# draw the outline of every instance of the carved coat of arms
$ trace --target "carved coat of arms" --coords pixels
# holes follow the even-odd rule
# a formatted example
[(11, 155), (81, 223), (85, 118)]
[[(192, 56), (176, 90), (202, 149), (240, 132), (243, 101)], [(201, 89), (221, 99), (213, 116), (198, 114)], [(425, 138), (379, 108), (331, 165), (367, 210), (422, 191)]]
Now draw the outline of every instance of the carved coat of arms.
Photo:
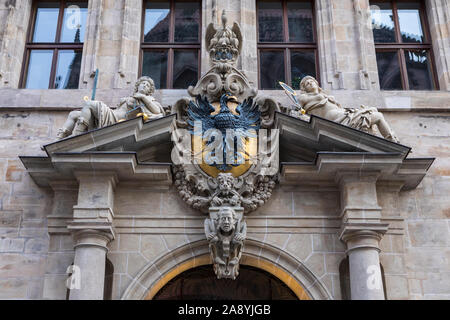
[(217, 277), (235, 279), (239, 273), (239, 263), (246, 235), (246, 224), (244, 220), (244, 214), (252, 212), (265, 203), (270, 197), (277, 181), (278, 165), (278, 132), (272, 129), (274, 122), (274, 113), (279, 110), (278, 104), (272, 99), (264, 97), (257, 97), (257, 90), (253, 88), (243, 72), (237, 70), (234, 66), (242, 48), (242, 38), (239, 26), (235, 22), (232, 28), (227, 27), (225, 14), (222, 14), (222, 28), (217, 29), (211, 24), (207, 29), (206, 41), (209, 45), (212, 67), (198, 82), (195, 87), (187, 89), (191, 97), (181, 99), (175, 104), (173, 112), (177, 113), (177, 120), (173, 123), (172, 138), (174, 145), (172, 159), (175, 164), (174, 172), (175, 184), (182, 198), (195, 209), (210, 215), (205, 221), (205, 235), (210, 244), (211, 255)]

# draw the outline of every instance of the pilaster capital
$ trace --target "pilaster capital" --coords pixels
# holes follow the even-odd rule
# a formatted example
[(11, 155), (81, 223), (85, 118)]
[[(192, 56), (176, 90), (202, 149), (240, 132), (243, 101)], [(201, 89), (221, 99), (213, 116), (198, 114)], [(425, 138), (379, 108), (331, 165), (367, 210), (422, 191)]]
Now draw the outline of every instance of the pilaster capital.
[(376, 171), (338, 171), (335, 176), (335, 180), (337, 184), (341, 187), (349, 183), (356, 182), (376, 183), (380, 175), (380, 172)]
[(361, 249), (365, 249), (369, 248), (374, 249), (380, 252), (379, 243), (384, 235), (388, 230), (389, 224), (385, 223), (344, 223), (340, 233), (340, 240), (347, 244), (347, 253), (353, 250)]
[(114, 229), (111, 224), (103, 224), (99, 223), (95, 224), (81, 224), (76, 222), (72, 222), (68, 227), (68, 228), (72, 233), (74, 241), (74, 248), (81, 247), (98, 247), (108, 251), (107, 245), (111, 241), (115, 239), (115, 233)]
[(78, 189), (78, 185), (77, 181), (73, 180), (54, 180), (49, 182), (50, 187), (51, 187), (54, 192), (61, 191), (77, 191)]
[(119, 180), (118, 179), (117, 173), (113, 171), (75, 171), (74, 174), (76, 178), (79, 182), (86, 182), (84, 181), (91, 182), (91, 181), (98, 182), (111, 182), (113, 189), (116, 186)]

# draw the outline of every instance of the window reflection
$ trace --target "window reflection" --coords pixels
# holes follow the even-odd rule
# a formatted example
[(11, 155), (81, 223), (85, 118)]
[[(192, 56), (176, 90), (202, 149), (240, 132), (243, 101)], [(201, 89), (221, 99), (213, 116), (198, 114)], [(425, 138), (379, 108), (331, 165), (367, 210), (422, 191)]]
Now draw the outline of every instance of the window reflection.
[(26, 86), (25, 87), (29, 89), (47, 89), (49, 85), (50, 75), (52, 65), (53, 51), (51, 50), (32, 50), (30, 53)]
[(169, 40), (170, 9), (170, 2), (149, 2), (145, 11), (144, 39), (144, 42), (168, 42)]
[(271, 1), (264, 1), (262, 2), (258, 2), (258, 15), (259, 37), (259, 42), (283, 42), (284, 39), (283, 34), (283, 16), (282, 5), (280, 1), (275, 2)]
[(288, 21), (289, 33), (289, 42), (301, 42), (306, 43), (314, 41), (313, 27), (312, 16), (312, 7), (311, 3), (307, 2), (287, 2)]
[(386, 90), (402, 90), (402, 84), (399, 64), (397, 52), (377, 52), (376, 55), (377, 60), (378, 70), (380, 85), (381, 89)]
[(200, 6), (198, 2), (175, 2), (175, 42), (197, 42), (199, 38), (199, 30), (200, 10)]
[(291, 51), (291, 75), (292, 87), (297, 90), (300, 89), (300, 83), (302, 79), (306, 76), (311, 76), (316, 78), (315, 61), (315, 53), (312, 51)]
[(425, 50), (418, 51), (406, 50), (404, 51), (405, 56), (408, 78), (409, 86), (411, 90), (429, 90), (433, 89), (431, 77), (430, 62), (429, 64), (428, 52)]
[(68, 2), (64, 11), (63, 23), (62, 25), (61, 42), (77, 43), (84, 42), (85, 29), (87, 16), (87, 3), (79, 2)]
[(178, 89), (185, 89), (191, 85), (195, 85), (198, 79), (198, 56), (197, 51), (178, 50), (174, 51), (174, 55), (173, 88)]
[(144, 37), (141, 47), (143, 54), (142, 70), (141, 74), (149, 76), (153, 78), (158, 89), (163, 88), (185, 88), (196, 83), (199, 75), (198, 64), (199, 59), (198, 52), (201, 46), (200, 39), (200, 18), (201, 2), (197, 0), (188, 0), (148, 1), (145, 2), (146, 8), (144, 19)]
[(40, 42), (45, 42), (50, 43), (55, 41), (57, 26), (59, 11), (59, 3), (40, 3), (38, 8), (37, 8), (35, 24), (33, 38), (33, 42), (37, 43)]
[(281, 81), (285, 82), (285, 76), (284, 51), (260, 51), (260, 73), (261, 89), (274, 89), (279, 88), (278, 82)]
[(26, 45), (26, 51), (28, 64), (25, 69), (24, 77), (21, 81), (21, 86), (26, 88), (41, 89), (47, 88), (54, 89), (74, 89), (78, 88), (81, 66), (83, 46), (88, 11), (87, 7), (88, 1), (51, 1), (46, 2), (36, 1), (37, 5), (30, 31), (29, 40)]
[(421, 20), (419, 12), (420, 4), (418, 3), (404, 3), (398, 2), (398, 10), (399, 24), (402, 37), (402, 41), (408, 43), (420, 43), (424, 42), (424, 37)]
[(142, 75), (151, 77), (154, 81), (156, 89), (165, 88), (167, 85), (167, 51), (146, 51), (143, 55), (143, 66)]
[(374, 42), (385, 43), (389, 43), (396, 42), (395, 33), (393, 13), (391, 7), (390, 3), (371, 3), (371, 10), (372, 26), (374, 38)]
[(57, 89), (74, 89), (78, 88), (79, 77), (80, 75), (82, 53), (81, 51), (67, 50), (62, 50), (58, 52), (58, 60), (54, 88)]

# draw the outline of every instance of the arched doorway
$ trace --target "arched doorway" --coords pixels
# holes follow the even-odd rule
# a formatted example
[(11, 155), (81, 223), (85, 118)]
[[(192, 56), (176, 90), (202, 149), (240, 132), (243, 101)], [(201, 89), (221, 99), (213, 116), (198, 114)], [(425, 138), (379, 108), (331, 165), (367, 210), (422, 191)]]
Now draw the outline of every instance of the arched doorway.
[[(303, 263), (284, 251), (268, 243), (264, 243), (255, 239), (247, 239), (241, 261), (241, 269), (248, 267), (253, 267), (257, 269), (268, 273), (278, 279), (294, 292), (298, 299), (303, 300), (317, 299), (318, 300), (327, 300), (333, 298), (321, 280), (314, 275)], [(209, 266), (212, 272), (211, 257), (208, 251), (209, 243), (205, 240), (201, 240), (184, 244), (159, 258), (155, 262), (150, 262), (145, 266), (141, 270), (131, 282), (121, 297), (122, 300), (139, 300), (143, 299), (150, 300), (154, 298), (169, 282), (184, 272), (202, 266)]]
[(242, 265), (240, 268), (240, 274), (236, 280), (226, 279), (217, 279), (211, 265), (207, 265), (194, 268), (181, 273), (170, 281), (155, 295), (154, 300), (298, 300), (296, 294), (280, 280), (269, 273), (260, 269), (249, 266)]

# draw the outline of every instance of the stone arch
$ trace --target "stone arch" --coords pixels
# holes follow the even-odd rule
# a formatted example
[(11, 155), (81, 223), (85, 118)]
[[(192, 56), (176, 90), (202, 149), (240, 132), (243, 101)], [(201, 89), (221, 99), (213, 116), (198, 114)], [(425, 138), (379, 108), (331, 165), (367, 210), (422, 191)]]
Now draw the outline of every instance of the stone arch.
[[(253, 239), (247, 239), (245, 245), (241, 260), (241, 264), (256, 267), (268, 272), (282, 281), (301, 299), (327, 300), (332, 299), (332, 296), (320, 279), (313, 274), (303, 263), (288, 253), (272, 245)], [(208, 242), (204, 240), (194, 242), (185, 244), (168, 253), (163, 254), (153, 262), (146, 265), (137, 275), (122, 295), (122, 300), (135, 300), (152, 299), (161, 288), (178, 275), (187, 270), (200, 266), (211, 264), (211, 260), (208, 247)]]

